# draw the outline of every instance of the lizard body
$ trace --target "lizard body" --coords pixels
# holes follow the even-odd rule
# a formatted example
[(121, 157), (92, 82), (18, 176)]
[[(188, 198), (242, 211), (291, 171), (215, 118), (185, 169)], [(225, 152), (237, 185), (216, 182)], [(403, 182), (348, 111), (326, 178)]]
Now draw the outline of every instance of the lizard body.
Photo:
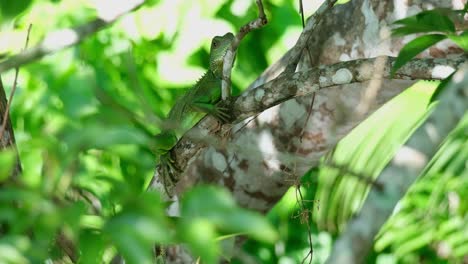
[(176, 131), (185, 120), (193, 113), (199, 112), (211, 114), (222, 121), (226, 121), (229, 115), (227, 114), (225, 109), (215, 105), (221, 100), (221, 87), (223, 60), (224, 56), (234, 37), (233, 33), (228, 33), (222, 36), (217, 36), (213, 38), (210, 50), (210, 64), (208, 70), (197, 82), (194, 86), (178, 99), (166, 118), (166, 126), (160, 134), (156, 135), (156, 143), (155, 149), (156, 155), (159, 155), (159, 165), (161, 174), (160, 176), (163, 180), (163, 184), (167, 187), (167, 181), (176, 181), (173, 177), (173, 173), (177, 168), (173, 165), (174, 162), (170, 155), (169, 151), (176, 145), (177, 141)]

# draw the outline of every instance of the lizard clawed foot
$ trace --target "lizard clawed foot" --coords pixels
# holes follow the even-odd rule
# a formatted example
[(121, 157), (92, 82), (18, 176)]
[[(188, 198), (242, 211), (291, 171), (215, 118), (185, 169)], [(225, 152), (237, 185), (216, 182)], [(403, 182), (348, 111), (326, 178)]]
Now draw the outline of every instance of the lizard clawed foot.
[(170, 185), (174, 185), (177, 182), (176, 175), (177, 172), (181, 172), (181, 169), (177, 167), (174, 160), (171, 156), (169, 152), (164, 154), (160, 155), (160, 159), (158, 167), (160, 168), (159, 173), (160, 171), (160, 176), (166, 192), (169, 196), (169, 194), (167, 187)]
[(214, 116), (223, 123), (229, 123), (229, 121), (233, 119), (231, 114), (230, 112), (230, 108), (226, 106), (217, 104), (219, 105), (216, 105), (212, 115)]

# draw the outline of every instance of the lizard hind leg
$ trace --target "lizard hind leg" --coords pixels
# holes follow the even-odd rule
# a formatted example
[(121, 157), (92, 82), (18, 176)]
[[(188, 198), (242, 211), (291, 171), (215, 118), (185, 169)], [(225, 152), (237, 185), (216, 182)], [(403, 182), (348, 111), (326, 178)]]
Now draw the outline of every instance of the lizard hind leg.
[(169, 152), (166, 153), (161, 155), (160, 154), (159, 170), (160, 176), (166, 192), (169, 195), (167, 188), (167, 187), (171, 185), (175, 185), (177, 183), (176, 174), (181, 171), (176, 165), (174, 160), (171, 156)]

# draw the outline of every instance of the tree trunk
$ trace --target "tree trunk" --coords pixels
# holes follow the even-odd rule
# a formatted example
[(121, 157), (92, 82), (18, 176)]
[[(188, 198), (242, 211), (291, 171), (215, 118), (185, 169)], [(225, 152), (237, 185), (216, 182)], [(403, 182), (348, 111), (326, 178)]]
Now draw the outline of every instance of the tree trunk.
[[(263, 108), (257, 100), (264, 95), (265, 90), (257, 88), (261, 85), (273, 80), (277, 81), (273, 86), (283, 85), (285, 77), (276, 78), (283, 69), (290, 53), (286, 53), (284, 57), (265, 71), (238, 100), (243, 100), (243, 111), (250, 107), (252, 114), (259, 115), (231, 126), (220, 126), (211, 116), (204, 119), (181, 139), (173, 151), (177, 163), (183, 172), (173, 194), (178, 194), (199, 181), (219, 184), (229, 189), (242, 206), (263, 212), (270, 210), (294, 182), (290, 179), (302, 176), (305, 172), (319, 164), (319, 160), (356, 126), (381, 106), (406, 89), (415, 80), (388, 80), (378, 82), (378, 92), (366, 111), (356, 110), (357, 106), (362, 100), (366, 90), (376, 84), (369, 79), (364, 82), (353, 82), (342, 85), (328, 84), (316, 93), (312, 111), (308, 114), (313, 95), (293, 92), (295, 98), (283, 102), (262, 112), (257, 110)], [(313, 67), (364, 58), (371, 58), (384, 55), (389, 56), (396, 56), (400, 48), (411, 39), (391, 38), (391, 22), (412, 15), (431, 6), (458, 8), (463, 7), (463, 3), (446, 0), (440, 1), (424, 1), (408, 5), (402, 3), (395, 8), (394, 1), (353, 0), (345, 4), (336, 6), (332, 10), (312, 32), (307, 48), (303, 53), (298, 73)], [(460, 54), (464, 52), (447, 41), (425, 51), (419, 57), (426, 58), (445, 57), (449, 54)], [(157, 170), (153, 184), (154, 188), (161, 188)], [(300, 74), (288, 76), (293, 79), (299, 78)], [(250, 101), (241, 97), (252, 96)], [(209, 148), (205, 143), (210, 140)], [(415, 75), (413, 79), (422, 78)], [(374, 61), (376, 67), (378, 62)]]
[[(345, 82), (329, 81), (338, 75), (338, 71), (326, 79), (319, 75), (320, 90), (316, 92), (312, 110), (309, 114), (314, 88), (308, 87), (313, 85), (305, 82), (289, 86), (292, 96), (263, 111), (263, 98), (268, 90), (297, 80), (306, 75), (307, 70), (315, 67), (360, 59), (366, 59), (382, 56), (398, 56), (398, 50), (412, 38), (393, 38), (391, 34), (392, 22), (433, 7), (463, 8), (464, 1), (441, 0), (421, 1), (352, 0), (346, 4), (335, 6), (331, 11), (311, 33), (307, 47), (304, 51), (296, 74), (278, 77), (285, 67), (290, 55), (289, 51), (278, 62), (271, 66), (236, 100), (251, 110), (249, 115), (257, 115), (234, 125), (221, 127), (211, 116), (205, 118), (179, 141), (173, 152), (177, 165), (184, 170), (180, 175), (180, 179), (171, 191), (176, 196), (180, 196), (184, 190), (197, 183), (202, 182), (218, 184), (230, 190), (237, 201), (243, 207), (266, 213), (275, 205), (284, 194), (304, 173), (318, 165), (321, 158), (355, 127), (381, 106), (403, 91), (418, 79), (426, 77), (414, 75), (410, 80), (373, 78)], [(460, 55), (464, 52), (448, 41), (444, 41), (420, 54), (418, 58), (447, 58), (447, 55)], [(372, 60), (371, 73), (386, 77), (386, 58)], [(358, 108), (358, 104), (362, 102), (367, 90), (377, 87), (375, 95), (366, 108)], [(151, 188), (163, 189), (156, 170)], [(308, 89), (309, 93), (297, 92), (302, 88)], [(321, 81), (331, 83), (322, 86)], [(305, 88), (300, 85), (310, 85)], [(311, 78), (313, 74), (305, 76)]]

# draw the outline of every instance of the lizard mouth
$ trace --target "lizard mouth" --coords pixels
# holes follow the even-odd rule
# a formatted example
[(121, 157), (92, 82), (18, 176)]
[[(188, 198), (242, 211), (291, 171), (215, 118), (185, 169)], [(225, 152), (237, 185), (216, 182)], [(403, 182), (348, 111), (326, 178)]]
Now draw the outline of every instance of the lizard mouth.
[[(212, 46), (211, 52), (215, 52), (211, 54), (211, 60), (210, 67), (215, 75), (219, 77), (220, 76), (221, 76), (223, 66), (223, 62), (227, 52), (235, 36), (231, 33), (226, 33), (224, 36), (220, 37), (219, 36), (215, 38), (216, 43), (214, 42), (211, 44), (218, 44), (218, 47), (214, 46)], [(217, 48), (216, 51), (212, 49)]]
[(223, 50), (222, 54), (224, 54), (220, 57), (219, 57), (211, 62), (211, 68), (215, 74), (216, 75), (220, 75), (222, 72), (224, 59), (226, 55), (227, 49), (228, 51), (229, 46), (228, 46)]

